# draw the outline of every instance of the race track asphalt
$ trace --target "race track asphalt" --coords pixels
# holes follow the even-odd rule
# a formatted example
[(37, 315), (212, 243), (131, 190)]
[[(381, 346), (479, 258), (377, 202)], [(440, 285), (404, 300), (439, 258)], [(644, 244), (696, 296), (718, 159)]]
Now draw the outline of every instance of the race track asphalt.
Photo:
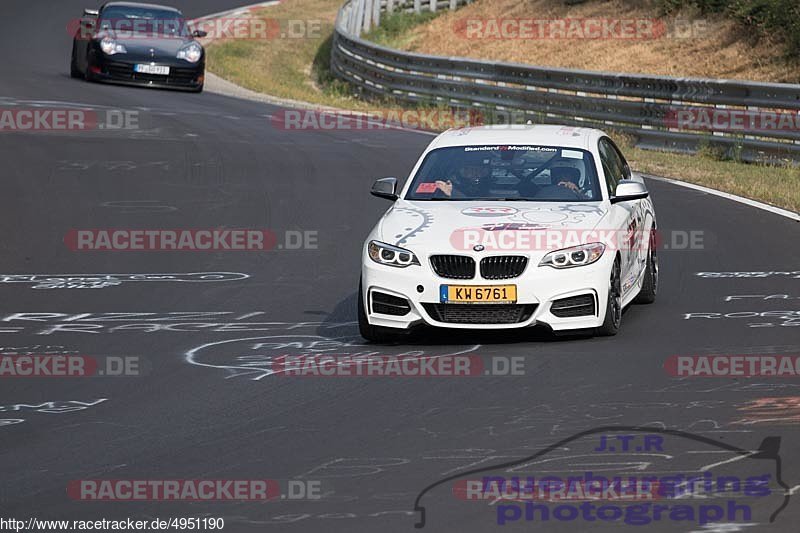
[[(648, 179), (667, 248), (660, 250), (661, 286), (657, 303), (627, 309), (620, 334), (612, 338), (555, 338), (542, 331), (487, 335), (430, 333), (399, 346), (366, 346), (354, 324), (362, 240), (388, 204), (367, 194), (374, 177), (406, 175), (431, 136), (400, 130), (282, 131), (269, 120), (280, 108), (209, 93), (195, 94), (85, 83), (68, 77), (70, 39), (65, 25), (88, 5), (74, 0), (4, 0), (0, 28), (0, 107), (87, 108), (138, 112), (139, 129), (115, 131), (1, 133), (0, 275), (181, 274), (184, 280), (141, 281), (130, 278), (103, 288), (36, 288), (36, 282), (0, 277), (0, 351), (141, 357), (147, 374), (141, 377), (53, 379), (2, 379), (0, 389), (0, 517), (62, 519), (224, 517), (226, 531), (413, 531), (415, 497), (427, 486), (454, 473), (519, 459), (580, 431), (611, 424), (676, 429), (753, 450), (765, 437), (780, 436), (783, 477), (792, 488), (800, 482), (800, 395), (797, 378), (676, 379), (662, 368), (669, 355), (800, 353), (800, 228), (796, 221), (715, 196)], [(267, 357), (293, 353), (467, 354), (524, 358), (525, 375), (459, 378), (289, 378), (264, 371), (263, 360), (241, 358), (252, 338), (265, 345), (258, 355)], [(317, 232), (317, 249), (258, 252), (72, 252), (63, 239), (72, 228), (253, 228)], [(258, 502), (84, 502), (68, 497), (68, 482), (81, 479), (257, 479), (319, 481), (324, 496), (317, 500)], [(491, 506), (458, 502), (440, 485), (438, 495), (426, 494), (427, 531), (488, 531), (497, 526)], [(800, 514), (793, 500), (772, 525), (762, 507), (741, 531), (796, 531)], [(698, 445), (660, 456), (674, 472), (713, 462)], [(623, 528), (619, 524), (555, 522), (545, 525), (521, 521), (516, 528), (578, 531)], [(235, 7), (236, 1), (173, 1), (191, 17)], [(665, 519), (646, 527), (648, 531), (724, 531)], [(572, 470), (616, 461), (583, 463), (569, 444), (553, 451)], [(765, 277), (714, 278), (698, 272), (775, 272)], [(702, 249), (674, 249), (690, 231), (702, 238)], [(188, 273), (231, 273), (223, 281), (199, 282)], [(639, 462), (645, 458), (615, 456), (615, 460)]]

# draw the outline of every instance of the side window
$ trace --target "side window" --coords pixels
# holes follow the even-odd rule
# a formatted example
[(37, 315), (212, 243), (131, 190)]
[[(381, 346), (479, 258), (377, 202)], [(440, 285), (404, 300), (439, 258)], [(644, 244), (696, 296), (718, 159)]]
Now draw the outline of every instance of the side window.
[(609, 139), (607, 140), (617, 157), (620, 161), (622, 165), (623, 173), (623, 179), (631, 179), (631, 170), (629, 165), (619, 149), (615, 143)]
[(598, 147), (600, 154), (601, 161), (606, 179), (606, 184), (608, 191), (609, 197), (613, 196), (619, 181), (626, 178), (626, 164), (614, 145), (609, 139), (604, 137), (600, 139)]

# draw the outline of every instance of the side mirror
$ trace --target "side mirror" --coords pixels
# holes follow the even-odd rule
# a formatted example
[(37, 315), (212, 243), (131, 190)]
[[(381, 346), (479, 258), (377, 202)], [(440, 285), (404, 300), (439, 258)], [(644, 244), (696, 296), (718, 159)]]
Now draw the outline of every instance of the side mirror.
[(393, 177), (384, 177), (376, 180), (372, 186), (371, 190), (371, 194), (375, 196), (393, 201), (398, 200), (397, 189), (398, 180)]
[(618, 184), (614, 195), (610, 200), (612, 204), (646, 198), (649, 196), (646, 186), (641, 182), (630, 180), (621, 180)]
[(99, 15), (99, 10), (93, 9), (84, 9), (83, 14), (84, 16), (93, 17), (98, 17)]
[(209, 33), (203, 30), (196, 30), (192, 32), (192, 37), (202, 38), (206, 37)]

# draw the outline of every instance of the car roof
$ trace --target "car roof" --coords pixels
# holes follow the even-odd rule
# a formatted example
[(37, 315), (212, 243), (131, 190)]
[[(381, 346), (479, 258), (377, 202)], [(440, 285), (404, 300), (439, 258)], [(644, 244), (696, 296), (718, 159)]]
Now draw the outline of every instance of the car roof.
[(599, 138), (606, 135), (603, 131), (597, 129), (559, 125), (492, 125), (488, 126), (471, 127), (447, 130), (438, 136), (429, 146), (429, 150), (451, 146), (490, 145), (515, 145), (524, 144), (586, 149), (590, 149), (595, 146)]
[(175, 12), (180, 13), (180, 10), (170, 6), (161, 5), (157, 4), (143, 3), (133, 2), (110, 2), (103, 5), (101, 9), (105, 9), (109, 7), (129, 7), (136, 8), (155, 9), (171, 11)]

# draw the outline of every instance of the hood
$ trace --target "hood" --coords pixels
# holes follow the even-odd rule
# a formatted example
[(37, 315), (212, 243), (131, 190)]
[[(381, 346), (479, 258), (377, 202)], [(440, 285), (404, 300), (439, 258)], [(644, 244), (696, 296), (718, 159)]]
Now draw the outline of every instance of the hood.
[[(492, 238), (506, 232), (515, 238), (522, 233), (544, 236), (548, 233), (557, 235), (559, 239), (580, 238), (584, 233), (598, 228), (608, 211), (600, 203), (578, 202), (572, 203), (554, 202), (450, 201), (414, 201), (398, 200), (383, 217), (379, 226), (380, 239), (384, 242), (411, 249), (416, 252), (454, 253), (467, 251), (471, 247), (463, 243), (473, 243), (476, 235), (480, 235), (479, 242), (486, 244), (486, 251), (504, 250), (531, 253), (544, 247), (537, 245), (526, 246), (523, 241), (515, 240), (514, 251), (509, 248), (510, 244), (504, 244), (502, 248), (492, 249)], [(463, 240), (464, 229), (473, 231), (471, 239)], [(567, 246), (549, 246), (554, 249)], [(577, 243), (566, 243), (571, 246)]]

